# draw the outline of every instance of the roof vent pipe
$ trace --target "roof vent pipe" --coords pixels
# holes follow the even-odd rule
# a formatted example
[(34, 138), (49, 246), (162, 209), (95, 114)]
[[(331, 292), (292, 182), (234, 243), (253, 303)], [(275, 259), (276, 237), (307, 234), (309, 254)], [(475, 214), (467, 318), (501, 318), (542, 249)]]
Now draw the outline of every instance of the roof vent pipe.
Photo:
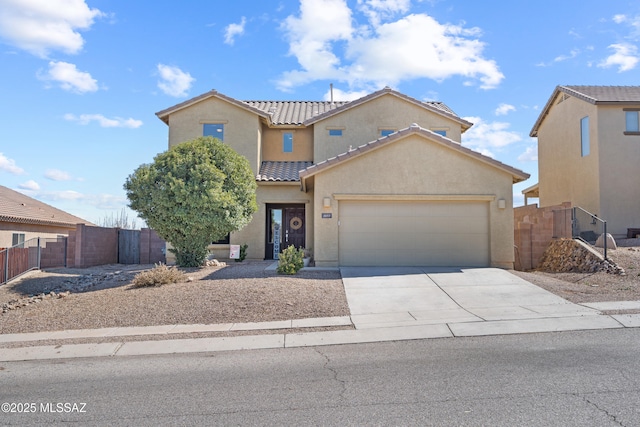
[(334, 103), (333, 85), (333, 84), (334, 83), (330, 83), (330, 100), (332, 106)]

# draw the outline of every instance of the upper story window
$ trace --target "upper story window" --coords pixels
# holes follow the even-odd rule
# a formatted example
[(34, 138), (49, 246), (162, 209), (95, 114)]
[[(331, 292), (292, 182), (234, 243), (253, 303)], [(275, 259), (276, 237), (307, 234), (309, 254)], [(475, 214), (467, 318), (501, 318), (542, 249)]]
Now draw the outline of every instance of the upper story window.
[(293, 151), (293, 133), (288, 132), (284, 132), (286, 133), (283, 133), (283, 152), (288, 153), (294, 152)]
[(589, 155), (590, 151), (590, 146), (589, 123), (589, 117), (587, 116), (582, 118), (580, 123), (581, 127), (581, 154), (583, 157)]
[(625, 133), (640, 133), (640, 128), (639, 117), (640, 111), (638, 110), (625, 110)]
[(329, 129), (329, 136), (342, 136), (343, 134), (343, 130), (341, 129)]
[(447, 135), (447, 131), (445, 130), (433, 130), (433, 132), (439, 135), (446, 137)]
[(219, 123), (215, 124), (203, 124), (203, 136), (211, 136), (220, 140), (224, 142), (224, 124)]
[(396, 132), (396, 130), (394, 129), (380, 129), (380, 135), (383, 137), (385, 137), (391, 134)]

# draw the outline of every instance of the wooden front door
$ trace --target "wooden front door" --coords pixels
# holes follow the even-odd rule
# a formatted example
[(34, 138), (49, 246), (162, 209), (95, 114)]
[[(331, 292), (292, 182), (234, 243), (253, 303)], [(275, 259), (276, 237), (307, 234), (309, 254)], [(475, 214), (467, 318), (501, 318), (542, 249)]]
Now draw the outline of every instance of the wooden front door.
[(292, 245), (298, 248), (305, 248), (305, 236), (306, 232), (305, 215), (305, 207), (303, 204), (297, 205), (291, 205), (269, 204), (267, 207), (266, 235), (267, 239), (265, 243), (265, 259), (278, 259), (277, 254), (286, 248)]
[(284, 219), (283, 224), (284, 236), (284, 241), (282, 247), (282, 250), (292, 245), (298, 248), (303, 248), (305, 245), (305, 207), (289, 207), (284, 209)]

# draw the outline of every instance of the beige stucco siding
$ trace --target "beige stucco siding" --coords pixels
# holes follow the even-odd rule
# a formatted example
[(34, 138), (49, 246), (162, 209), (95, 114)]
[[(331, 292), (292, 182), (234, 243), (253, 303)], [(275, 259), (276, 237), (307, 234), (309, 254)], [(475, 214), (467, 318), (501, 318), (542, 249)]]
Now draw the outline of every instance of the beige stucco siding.
[(637, 172), (640, 155), (640, 135), (625, 135), (625, 113), (622, 107), (616, 106), (600, 106), (598, 110), (599, 118), (598, 125), (599, 139), (601, 143), (599, 173), (600, 171), (600, 197), (601, 203), (600, 216), (608, 221), (608, 232), (620, 236), (626, 236), (627, 228), (640, 228), (640, 178)]
[(13, 233), (25, 234), (25, 241), (36, 238), (56, 238), (59, 236), (68, 236), (70, 230), (75, 230), (75, 227), (71, 228), (19, 223), (0, 222), (0, 248), (6, 248), (12, 246)]
[(313, 240), (313, 200), (311, 195), (300, 191), (300, 187), (299, 183), (295, 183), (283, 185), (262, 183), (258, 185), (257, 194), (258, 211), (254, 215), (251, 222), (241, 230), (231, 234), (231, 244), (248, 244), (247, 258), (252, 259), (264, 259), (265, 255), (266, 227), (266, 204), (305, 204), (306, 226), (306, 246), (310, 246), (310, 244)]
[[(598, 174), (600, 166), (598, 160), (599, 154), (598, 113), (595, 106), (572, 97), (551, 107), (551, 112), (544, 120), (538, 130), (538, 136), (540, 143), (538, 147), (538, 159), (540, 180), (539, 185), (540, 203), (541, 207), (561, 204), (570, 200), (574, 206), (579, 206), (599, 216), (601, 211), (599, 195), (600, 184)], [(581, 128), (580, 119), (589, 116), (590, 136), (590, 154), (583, 157), (581, 153)]]
[(248, 159), (254, 174), (258, 174), (260, 163), (260, 120), (257, 114), (251, 112), (222, 100), (212, 97), (186, 108), (175, 111), (169, 117), (169, 147), (199, 137), (203, 135), (203, 125), (207, 123), (224, 123), (224, 142)]
[[(330, 117), (314, 124), (314, 158), (316, 163), (348, 151), (351, 146), (354, 148), (358, 146), (380, 138), (380, 129), (393, 129), (398, 130), (406, 128), (415, 123), (426, 129), (434, 129), (447, 130), (447, 137), (460, 143), (461, 133), (460, 124), (441, 115), (427, 110), (407, 101), (392, 95), (385, 95), (339, 114)], [(343, 129), (343, 136), (328, 136), (331, 128)]]
[[(311, 128), (282, 129), (283, 128), (269, 128), (265, 127), (262, 133), (262, 161), (313, 161), (313, 132)], [(288, 153), (283, 152), (283, 133), (292, 133), (293, 137), (293, 151)]]
[[(416, 134), (413, 134), (333, 167), (317, 173), (314, 177), (315, 222), (314, 233), (314, 257), (318, 266), (337, 265), (339, 261), (338, 226), (340, 215), (338, 198), (348, 200), (350, 195), (358, 196), (369, 195), (374, 200), (392, 200), (394, 195), (419, 200), (454, 200), (456, 195), (467, 201), (483, 201), (488, 203), (490, 266), (509, 268), (513, 266), (513, 243), (512, 176), (508, 173)], [(331, 206), (327, 208), (323, 207), (323, 198), (329, 198)], [(499, 199), (504, 199), (506, 208), (498, 208)], [(323, 213), (331, 213), (331, 218), (321, 218)]]

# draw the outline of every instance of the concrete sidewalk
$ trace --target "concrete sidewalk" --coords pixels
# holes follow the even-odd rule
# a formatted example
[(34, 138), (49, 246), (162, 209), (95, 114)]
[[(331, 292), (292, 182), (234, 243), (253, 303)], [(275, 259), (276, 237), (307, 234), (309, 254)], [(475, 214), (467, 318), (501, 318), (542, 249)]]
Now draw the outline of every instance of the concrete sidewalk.
[[(204, 325), (180, 325), (46, 332), (26, 334), (0, 334), (0, 343), (15, 343), (57, 339), (118, 337), (148, 335), (167, 335), (167, 340), (121, 341), (106, 343), (0, 348), (0, 361), (12, 361), (88, 357), (122, 356), (280, 348), (454, 337), (640, 327), (640, 314), (605, 316), (599, 310), (617, 310), (640, 309), (640, 301), (594, 303), (579, 305), (570, 303), (503, 270), (493, 269), (341, 269), (351, 316), (314, 319), (304, 319), (259, 323)], [(275, 333), (230, 337), (183, 339), (171, 339), (171, 334), (198, 332), (251, 331), (252, 330), (271, 330)], [(356, 329), (321, 332), (287, 333), (290, 328), (337, 326), (348, 326), (353, 324)]]

